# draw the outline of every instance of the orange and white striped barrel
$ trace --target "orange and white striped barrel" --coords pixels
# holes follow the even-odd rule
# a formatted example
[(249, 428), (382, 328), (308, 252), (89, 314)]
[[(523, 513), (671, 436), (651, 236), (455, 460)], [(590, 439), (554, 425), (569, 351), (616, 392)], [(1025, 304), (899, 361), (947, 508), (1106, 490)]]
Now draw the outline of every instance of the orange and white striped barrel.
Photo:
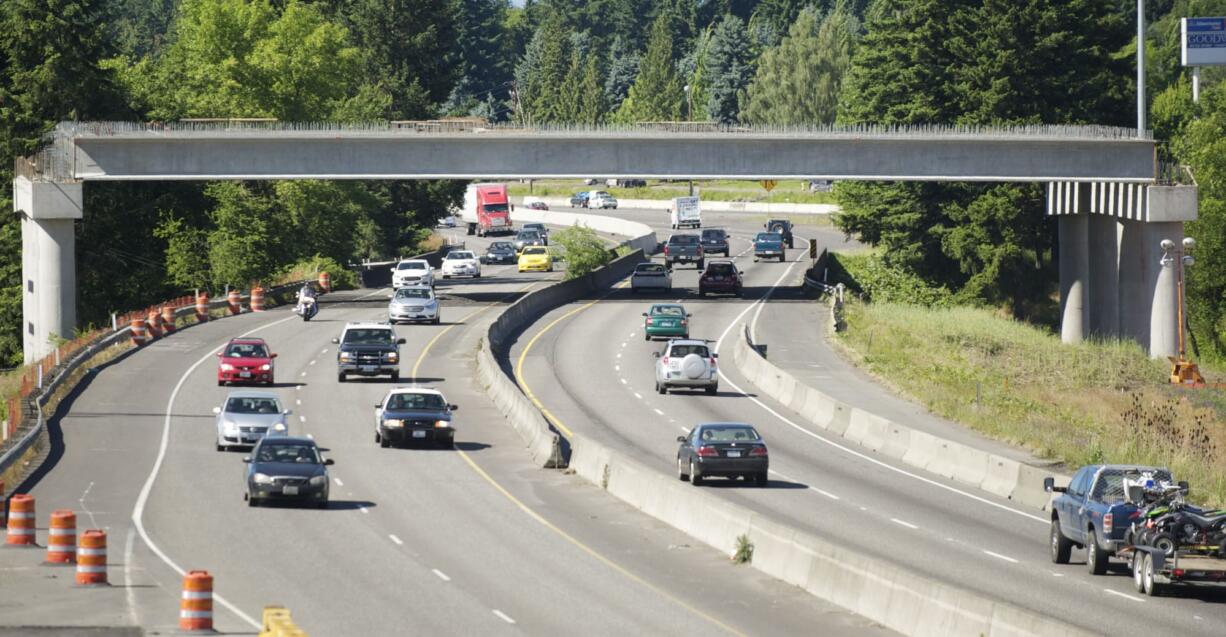
[(319, 272), (318, 283), (323, 292), (327, 293), (331, 291), (330, 274), (327, 272)]
[(150, 310), (147, 314), (146, 323), (151, 341), (163, 336), (161, 313), (157, 310)]
[(108, 583), (107, 576), (107, 543), (105, 531), (98, 529), (90, 529), (84, 531), (79, 538), (77, 554), (76, 584), (81, 586), (104, 585)]
[(72, 510), (60, 509), (52, 512), (47, 542), (47, 548), (46, 563), (51, 564), (72, 564), (76, 558), (76, 516)]
[(161, 309), (162, 329), (165, 334), (171, 334), (175, 332), (175, 308), (171, 305), (164, 305)]
[(189, 572), (184, 576), (179, 625), (181, 631), (213, 631), (213, 577), (206, 571), (195, 570)]
[(6, 545), (36, 547), (35, 530), (35, 497), (25, 494), (13, 494), (9, 504), (9, 514), (7, 522), (7, 528)]
[(195, 315), (198, 322), (206, 322), (209, 318), (209, 298), (207, 294), (202, 293), (197, 296), (195, 306)]
[(251, 311), (256, 312), (260, 312), (264, 311), (264, 296), (265, 292), (263, 288), (259, 287), (255, 287), (251, 289), (250, 303)]
[(144, 344), (150, 340), (147, 332), (145, 319), (139, 318), (133, 318), (130, 323), (131, 333), (130, 338), (133, 345), (138, 347)]
[(227, 298), (229, 310), (231, 314), (239, 314), (241, 311), (241, 296), (238, 290), (231, 290), (228, 294)]

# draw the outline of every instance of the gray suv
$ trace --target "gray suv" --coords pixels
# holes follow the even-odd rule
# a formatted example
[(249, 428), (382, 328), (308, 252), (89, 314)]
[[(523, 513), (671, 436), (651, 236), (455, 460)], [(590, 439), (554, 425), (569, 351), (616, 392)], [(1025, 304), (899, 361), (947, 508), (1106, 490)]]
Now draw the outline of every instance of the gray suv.
[(406, 342), (404, 338), (398, 338), (389, 323), (365, 322), (351, 322), (345, 325), (341, 337), (332, 339), (333, 343), (338, 344), (337, 353), (338, 382), (344, 382), (348, 374), (367, 376), (389, 375), (393, 381), (399, 381), (399, 345)]

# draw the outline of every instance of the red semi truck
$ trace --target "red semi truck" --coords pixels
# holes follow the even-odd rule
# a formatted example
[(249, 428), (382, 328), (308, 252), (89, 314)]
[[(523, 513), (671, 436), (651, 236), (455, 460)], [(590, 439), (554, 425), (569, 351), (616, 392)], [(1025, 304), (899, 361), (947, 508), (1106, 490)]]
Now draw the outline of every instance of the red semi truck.
[(494, 233), (509, 233), (514, 232), (510, 216), (511, 207), (508, 198), (507, 185), (499, 183), (479, 183), (467, 185), (461, 216), (462, 221), (467, 224), (467, 234), (481, 236)]

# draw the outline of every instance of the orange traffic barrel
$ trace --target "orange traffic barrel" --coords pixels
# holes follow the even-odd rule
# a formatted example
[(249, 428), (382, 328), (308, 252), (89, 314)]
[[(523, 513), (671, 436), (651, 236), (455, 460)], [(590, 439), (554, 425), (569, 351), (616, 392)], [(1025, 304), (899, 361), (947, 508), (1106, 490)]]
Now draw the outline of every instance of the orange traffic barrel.
[(213, 631), (213, 578), (207, 571), (195, 570), (189, 572), (184, 576), (179, 625), (181, 631)]
[(260, 287), (255, 287), (251, 289), (250, 302), (250, 307), (253, 312), (259, 312), (264, 311), (264, 289)]
[(77, 552), (76, 584), (82, 586), (103, 585), (107, 584), (107, 544), (105, 531), (98, 529), (84, 530), (80, 537)]
[(161, 309), (162, 328), (165, 334), (170, 334), (175, 332), (175, 308), (171, 305), (164, 305)]
[(76, 558), (76, 518), (73, 510), (61, 509), (52, 512), (47, 543), (46, 564), (72, 564)]
[(35, 497), (25, 494), (14, 494), (11, 499), (7, 524), (7, 530), (6, 545), (13, 546), (23, 546), (32, 547), (36, 546), (35, 531)]
[(318, 283), (323, 292), (326, 293), (331, 291), (330, 280), (330, 274), (327, 272), (319, 272)]
[(162, 337), (162, 321), (160, 311), (153, 309), (148, 312), (146, 321), (149, 334), (151, 340), (152, 340)]
[(135, 346), (141, 346), (150, 340), (147, 333), (145, 319), (139, 318), (135, 318), (130, 321), (131, 333), (131, 343)]
[(229, 291), (227, 299), (230, 313), (233, 314), (239, 314), (241, 311), (241, 295), (237, 289)]
[(200, 293), (196, 298), (195, 309), (196, 318), (198, 322), (206, 322), (209, 318), (209, 299), (208, 295), (204, 293)]

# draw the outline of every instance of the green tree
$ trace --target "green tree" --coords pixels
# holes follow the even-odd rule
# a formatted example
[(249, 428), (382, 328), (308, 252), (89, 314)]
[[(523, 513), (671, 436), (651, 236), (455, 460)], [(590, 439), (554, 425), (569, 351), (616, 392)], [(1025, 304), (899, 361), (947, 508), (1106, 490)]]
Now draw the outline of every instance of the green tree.
[(821, 21), (813, 10), (803, 10), (778, 46), (766, 51), (759, 62), (756, 74), (741, 99), (741, 119), (749, 123), (781, 125), (797, 124), (830, 123), (835, 120), (844, 76), (851, 65), (859, 30), (859, 22), (845, 6), (841, 5)]
[(653, 22), (650, 38), (636, 80), (616, 114), (618, 120), (624, 122), (662, 121), (675, 121), (681, 119), (684, 97), (681, 83), (675, 74), (673, 39), (670, 14), (663, 13)]
[(206, 189), (207, 194), (217, 204), (209, 213), (214, 226), (207, 236), (209, 267), (212, 285), (217, 289), (224, 286), (243, 287), (269, 276), (283, 260), (274, 230), (287, 227), (278, 217), (270, 200), (241, 182), (212, 182)]
[(457, 0), (455, 7), (456, 41), (455, 64), (460, 68), (460, 76), (443, 109), (456, 114), (469, 114), (489, 95), (506, 96), (511, 69), (508, 63), (510, 44), (505, 30), (508, 4), (505, 0)]
[(611, 262), (610, 251), (594, 230), (584, 226), (573, 226), (557, 231), (550, 236), (551, 244), (562, 248), (566, 261), (566, 279), (568, 280), (581, 277)]
[(747, 88), (753, 75), (753, 69), (749, 46), (749, 37), (743, 21), (735, 15), (725, 15), (714, 29), (706, 57), (706, 70), (711, 82), (705, 106), (709, 119), (726, 124), (732, 124), (739, 120), (740, 107), (738, 94)]
[(628, 45), (626, 40), (619, 37), (614, 39), (609, 51), (609, 66), (604, 85), (604, 94), (610, 110), (618, 109), (627, 96), (630, 88), (636, 79), (641, 61), (641, 57)]
[(599, 55), (594, 54), (588, 54), (579, 88), (580, 101), (576, 121), (583, 124), (593, 125), (603, 122), (608, 112), (608, 107), (605, 96)]

